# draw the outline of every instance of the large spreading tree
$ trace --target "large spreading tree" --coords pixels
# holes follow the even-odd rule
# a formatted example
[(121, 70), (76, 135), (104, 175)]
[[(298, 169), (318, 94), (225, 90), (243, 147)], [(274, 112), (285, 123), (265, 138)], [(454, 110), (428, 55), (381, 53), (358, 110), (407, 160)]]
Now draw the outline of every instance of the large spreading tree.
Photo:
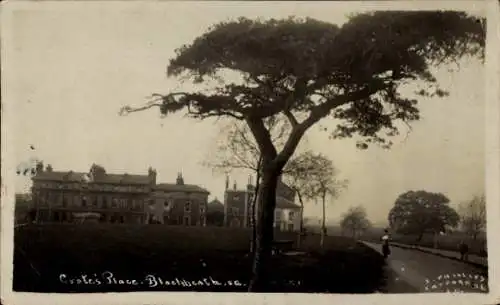
[[(438, 65), (456, 61), (465, 56), (483, 56), (485, 37), (484, 21), (461, 12), (447, 11), (419, 11), (397, 12), (393, 11), (360, 14), (350, 17), (349, 21), (341, 26), (313, 19), (253, 20), (242, 18), (216, 24), (190, 44), (179, 47), (175, 57), (170, 60), (167, 71), (169, 76), (188, 77), (195, 83), (214, 84), (211, 89), (188, 92), (169, 92), (153, 94), (151, 101), (141, 108), (123, 107), (122, 114), (158, 107), (163, 116), (180, 111), (195, 119), (227, 117), (247, 124), (262, 153), (262, 179), (258, 196), (259, 213), (257, 246), (250, 291), (266, 291), (273, 232), (274, 211), (276, 203), (275, 194), (279, 176), (307, 130), (322, 120), (337, 119), (339, 123), (332, 136), (339, 138), (359, 135), (364, 141), (359, 144), (359, 148), (366, 148), (369, 142), (391, 145), (386, 136), (398, 134), (396, 121), (410, 122), (420, 118), (415, 97), (403, 96), (399, 89), (401, 85), (418, 80), (425, 85), (418, 93), (422, 95), (443, 95), (430, 68)], [(288, 119), (292, 127), (282, 148), (275, 147), (265, 123), (266, 118), (282, 115)], [(242, 78), (238, 81), (226, 76), (236, 74)]]
[(459, 222), (459, 215), (453, 208), (449, 206), (449, 199), (444, 195), (440, 193), (434, 193), (421, 190), (417, 191), (409, 191), (401, 195), (397, 198), (393, 208), (390, 210), (388, 218), (391, 228), (399, 233), (417, 236), (417, 241), (420, 241), (425, 233), (430, 233), (437, 234), (446, 231), (448, 227), (456, 227)]

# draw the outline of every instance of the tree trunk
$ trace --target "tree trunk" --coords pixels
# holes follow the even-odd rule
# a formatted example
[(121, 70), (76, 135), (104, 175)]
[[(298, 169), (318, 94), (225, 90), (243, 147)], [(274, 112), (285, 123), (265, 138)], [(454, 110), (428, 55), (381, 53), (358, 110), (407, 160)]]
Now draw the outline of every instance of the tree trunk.
[(299, 232), (297, 244), (297, 248), (301, 246), (301, 243), (303, 231), (304, 226), (303, 225), (303, 211), (304, 205), (302, 197), (299, 191), (297, 193), (301, 207), (299, 227)]
[(256, 224), (256, 213), (255, 213), (258, 194), (260, 186), (260, 170), (258, 170), (256, 174), (256, 183), (254, 193), (251, 204), (251, 221), (252, 237), (250, 247), (250, 252), (253, 256), (255, 254), (256, 242), (257, 235)]
[(324, 241), (326, 233), (326, 198), (326, 194), (323, 193), (322, 196), (322, 225), (321, 234), (320, 245), (322, 249), (324, 246)]
[(279, 175), (279, 171), (274, 168), (264, 167), (263, 170), (262, 179), (259, 190), (257, 206), (258, 206), (258, 220), (256, 224), (257, 231), (256, 246), (253, 263), (252, 278), (249, 288), (249, 292), (265, 292), (268, 285), (268, 277), (270, 264), (272, 244), (274, 237), (273, 225), (274, 219), (274, 212), (276, 204), (276, 191)]

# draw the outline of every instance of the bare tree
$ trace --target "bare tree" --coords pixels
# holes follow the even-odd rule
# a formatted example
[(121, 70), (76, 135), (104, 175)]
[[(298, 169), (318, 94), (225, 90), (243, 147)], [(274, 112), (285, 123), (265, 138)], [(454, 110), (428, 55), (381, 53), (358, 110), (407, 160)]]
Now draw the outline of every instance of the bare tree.
[(474, 196), (470, 201), (464, 202), (460, 205), (459, 209), (460, 221), (462, 225), (464, 230), (475, 240), (480, 232), (486, 229), (486, 203), (485, 194), (478, 196)]
[(291, 185), (298, 191), (300, 203), (303, 204), (303, 199), (315, 200), (320, 199), (322, 206), (321, 245), (323, 248), (326, 232), (326, 204), (327, 198), (337, 198), (341, 190), (347, 187), (348, 180), (337, 180), (338, 171), (334, 166), (332, 161), (320, 153), (315, 153), (311, 151), (307, 151), (288, 162), (285, 171), (291, 179)]
[(329, 171), (333, 168), (329, 166), (323, 167), (326, 163), (327, 164), (332, 162), (320, 154), (316, 154), (311, 151), (306, 151), (293, 158), (287, 163), (283, 172), (284, 180), (295, 192), (299, 200), (302, 212), (300, 218), (300, 228), (298, 238), (298, 245), (300, 246), (302, 236), (304, 229), (304, 220), (303, 215), (305, 200), (316, 199), (316, 194), (313, 194), (315, 188), (317, 188), (318, 179), (322, 179), (322, 177), (334, 173)]
[[(248, 126), (237, 121), (234, 121), (221, 127), (215, 151), (203, 165), (214, 169), (214, 171), (227, 174), (235, 170), (250, 170), (256, 177), (255, 186), (251, 197), (250, 208), (250, 226), (252, 229), (252, 237), (250, 245), (250, 251), (252, 254), (255, 248), (256, 233), (256, 219), (255, 215), (257, 199), (261, 178), (261, 174), (262, 156), (259, 147), (254, 139)], [(274, 143), (279, 146), (284, 146), (287, 133), (292, 129), (288, 121), (275, 116), (267, 119), (265, 123), (271, 134)]]
[(341, 223), (341, 227), (343, 231), (349, 231), (354, 239), (362, 232), (369, 228), (371, 225), (370, 221), (368, 220), (365, 208), (362, 206), (358, 206), (354, 207), (351, 207), (343, 216)]

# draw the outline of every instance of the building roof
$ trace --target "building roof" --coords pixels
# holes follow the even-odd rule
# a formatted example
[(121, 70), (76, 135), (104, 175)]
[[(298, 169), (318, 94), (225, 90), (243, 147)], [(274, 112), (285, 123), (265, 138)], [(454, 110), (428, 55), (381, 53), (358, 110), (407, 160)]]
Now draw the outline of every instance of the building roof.
[(89, 183), (98, 183), (121, 184), (132, 184), (147, 185), (151, 183), (151, 178), (147, 175), (116, 174), (106, 174), (97, 176), (93, 180), (89, 181), (88, 180), (88, 173), (78, 172), (68, 171), (70, 172), (62, 171), (44, 171), (42, 172), (38, 172), (33, 178), (33, 180), (49, 181), (72, 182), (81, 182), (88, 181)]
[(276, 202), (276, 206), (277, 208), (288, 209), (300, 209), (301, 207), (302, 206), (298, 205), (291, 201), (283, 197), (278, 197), (277, 195)]
[(179, 184), (165, 183), (155, 184), (154, 189), (159, 190), (161, 190), (171, 192), (185, 192), (198, 193), (202, 193), (209, 194), (209, 191), (201, 187), (196, 185), (186, 184)]

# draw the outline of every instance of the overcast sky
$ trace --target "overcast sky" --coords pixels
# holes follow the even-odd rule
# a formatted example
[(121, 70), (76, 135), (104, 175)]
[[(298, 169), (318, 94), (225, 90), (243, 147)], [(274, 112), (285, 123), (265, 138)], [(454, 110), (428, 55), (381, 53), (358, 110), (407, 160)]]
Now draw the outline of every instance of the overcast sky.
[[(8, 103), (13, 103), (15, 137), (11, 138), (20, 162), (36, 157), (52, 165), (55, 170), (87, 171), (93, 162), (104, 166), (108, 172), (146, 173), (149, 166), (157, 168), (159, 182), (174, 182), (178, 171), (182, 171), (186, 183), (202, 185), (211, 192), (211, 198), (223, 198), (225, 176), (212, 174), (212, 170), (201, 165), (213, 147), (219, 128), (213, 121), (197, 122), (177, 115), (162, 120), (156, 110), (123, 117), (118, 116), (119, 107), (128, 104), (137, 105), (145, 101), (145, 97), (154, 92), (167, 92), (178, 87), (177, 79), (168, 79), (165, 74), (166, 66), (175, 49), (191, 41), (214, 23), (239, 16), (280, 18), (292, 15), (314, 18), (340, 24), (346, 21), (346, 15), (357, 10), (354, 1), (347, 5), (302, 3), (297, 5), (249, 3), (175, 3), (142, 2), (122, 7), (62, 3), (43, 7), (32, 5), (30, 9), (17, 10), (12, 16), (10, 28), (16, 31), (7, 46)], [(350, 185), (340, 198), (330, 202), (327, 212), (329, 221), (335, 221), (349, 206), (364, 205), (372, 222), (384, 224), (397, 196), (409, 190), (423, 190), (445, 193), (454, 205), (484, 191), (484, 69), (477, 61), (463, 61), (459, 71), (438, 70), (437, 76), (443, 87), (451, 90), (451, 96), (441, 99), (421, 99), (422, 120), (413, 124), (413, 130), (406, 139), (400, 138), (391, 150), (373, 148), (359, 152), (352, 140), (329, 140), (328, 135), (313, 128), (307, 135), (307, 146), (330, 156), (344, 178), (350, 179)], [(29, 190), (29, 179), (17, 177), (17, 192)], [(305, 210), (306, 216), (320, 216), (320, 207), (310, 203)], [(235, 178), (241, 187), (247, 182), (247, 174), (242, 172), (231, 176), (231, 186)], [(29, 145), (35, 145), (36, 151), (29, 150)]]

